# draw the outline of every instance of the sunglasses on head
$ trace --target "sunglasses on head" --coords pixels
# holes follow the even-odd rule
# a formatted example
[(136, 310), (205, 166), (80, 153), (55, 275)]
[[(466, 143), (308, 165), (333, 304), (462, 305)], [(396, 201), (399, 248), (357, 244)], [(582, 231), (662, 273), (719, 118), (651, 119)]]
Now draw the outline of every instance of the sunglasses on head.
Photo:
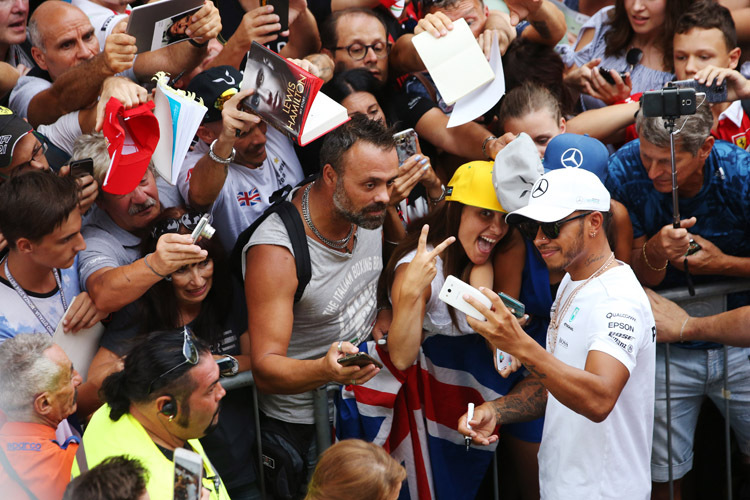
[(562, 227), (566, 223), (586, 216), (593, 212), (586, 212), (566, 219), (553, 222), (543, 222), (541, 223), (530, 219), (526, 219), (522, 222), (516, 224), (523, 237), (533, 241), (541, 228), (543, 234), (550, 240), (558, 238)]
[[(178, 218), (170, 218), (159, 221), (154, 226), (151, 231), (152, 238), (157, 239), (164, 234), (169, 233), (178, 233), (180, 225), (192, 232), (204, 214), (202, 213), (186, 213)], [(208, 222), (212, 222), (210, 218)]]
[(166, 371), (151, 381), (149, 385), (147, 394), (151, 394), (154, 384), (165, 376), (186, 364), (197, 365), (200, 358), (198, 350), (192, 339), (192, 333), (190, 329), (186, 327), (183, 327), (183, 333), (184, 337), (183, 342), (182, 353), (185, 359), (181, 363)]

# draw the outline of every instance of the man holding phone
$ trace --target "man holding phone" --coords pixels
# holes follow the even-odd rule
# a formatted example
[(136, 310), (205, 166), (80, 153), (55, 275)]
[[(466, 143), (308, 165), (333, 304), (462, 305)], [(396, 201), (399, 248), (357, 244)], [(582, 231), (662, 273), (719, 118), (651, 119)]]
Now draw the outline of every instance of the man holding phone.
[[(336, 360), (359, 351), (357, 346), (374, 336), (383, 336), (383, 313), (377, 310), (377, 284), (382, 266), (382, 226), (399, 167), (393, 139), (382, 124), (359, 115), (327, 134), (320, 152), (322, 174), (315, 181), (292, 192), (289, 197), (303, 222), (311, 272), (310, 280), (299, 300), (294, 301), (298, 282), (295, 256), (289, 234), (279, 216), (275, 214), (263, 221), (254, 232), (242, 254), (247, 268), (244, 274), (253, 371), (256, 384), (260, 390), (259, 403), (263, 433), (270, 429), (277, 434), (295, 437), (290, 445), (299, 450), (301, 462), (305, 460), (314, 436), (313, 390), (330, 382), (357, 385), (365, 383), (378, 373), (376, 365), (343, 366)], [(300, 463), (289, 477), (290, 488), (305, 487), (307, 473)]]
[[(632, 266), (641, 284), (659, 289), (687, 286), (688, 272), (695, 283), (712, 283), (723, 278), (750, 277), (750, 182), (750, 153), (725, 141), (716, 141), (711, 134), (714, 118), (708, 103), (698, 106), (696, 114), (676, 119), (679, 132), (675, 136), (675, 157), (681, 227), (673, 228), (670, 138), (661, 117), (648, 118), (639, 113), (635, 123), (641, 139), (627, 144), (610, 158), (608, 184), (613, 197), (628, 208), (633, 226)], [(714, 362), (721, 366), (725, 352), (720, 344), (704, 342), (677, 343), (670, 353), (671, 386), (680, 390), (672, 390), (673, 466), (677, 495), (680, 499), (680, 479), (692, 468), (694, 428), (703, 398), (707, 395), (715, 401), (723, 401), (723, 369), (715, 369)], [(729, 416), (732, 427), (738, 435), (742, 453), (750, 457), (750, 429), (745, 423), (750, 413), (750, 348), (728, 347), (727, 352), (729, 387), (732, 395)], [(665, 371), (659, 370), (657, 375), (654, 440), (652, 467), (655, 498), (667, 498), (669, 474), (667, 440), (666, 388)], [(728, 296), (728, 310), (750, 304), (750, 294), (732, 294)], [(657, 346), (657, 366), (664, 367), (664, 346)], [(688, 253), (692, 238), (701, 248), (694, 253)]]
[(486, 317), (487, 322), (468, 318), (469, 325), (496, 346), (521, 361), (531, 374), (507, 395), (479, 406), (467, 427), (467, 414), (459, 419), (459, 430), (479, 444), (486, 445), (497, 440), (495, 425), (529, 420), (544, 415), (545, 423), (539, 454), (540, 490), (542, 498), (558, 499), (598, 497), (647, 500), (651, 492), (649, 463), (652, 439), (655, 329), (648, 300), (629, 266), (615, 260), (606, 236), (610, 204), (610, 195), (596, 175), (581, 168), (564, 168), (549, 172), (538, 179), (532, 188), (528, 206), (508, 214), (508, 222), (517, 225), (524, 235), (531, 238), (549, 268), (566, 272), (552, 307), (546, 350), (525, 333), (498, 295), (484, 288), (483, 292), (492, 302), (491, 310), (469, 295), (465, 299)]

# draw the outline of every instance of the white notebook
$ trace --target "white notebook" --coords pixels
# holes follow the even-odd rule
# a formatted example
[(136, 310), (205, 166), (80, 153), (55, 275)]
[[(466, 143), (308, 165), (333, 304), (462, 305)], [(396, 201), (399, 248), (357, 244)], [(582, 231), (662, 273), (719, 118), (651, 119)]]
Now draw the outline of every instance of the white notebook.
[(454, 28), (445, 36), (436, 38), (428, 32), (423, 32), (413, 37), (412, 42), (434, 82), (442, 97), (448, 105), (454, 104), (457, 100), (492, 80), (495, 76), (482, 50), (465, 20), (462, 18), (453, 22)]

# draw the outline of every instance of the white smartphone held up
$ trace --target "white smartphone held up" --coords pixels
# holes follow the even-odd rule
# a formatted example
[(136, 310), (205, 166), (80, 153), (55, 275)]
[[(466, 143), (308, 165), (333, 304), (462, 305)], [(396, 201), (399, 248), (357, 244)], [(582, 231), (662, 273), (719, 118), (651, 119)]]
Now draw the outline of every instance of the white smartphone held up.
[(184, 448), (176, 448), (174, 454), (174, 487), (173, 500), (200, 500), (202, 489), (202, 484), (203, 462), (199, 454)]
[(472, 306), (463, 299), (463, 295), (468, 295), (475, 298), (484, 305), (490, 309), (492, 305), (490, 299), (477, 289), (450, 274), (446, 279), (442, 288), (439, 294), (439, 299), (469, 316), (481, 321), (486, 321), (486, 318)]

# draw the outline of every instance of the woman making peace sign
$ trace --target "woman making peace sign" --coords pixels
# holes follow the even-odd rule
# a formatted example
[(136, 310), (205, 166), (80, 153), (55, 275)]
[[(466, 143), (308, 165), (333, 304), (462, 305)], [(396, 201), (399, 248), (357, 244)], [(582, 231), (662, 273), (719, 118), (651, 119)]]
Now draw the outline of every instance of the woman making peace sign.
[[(468, 326), (465, 315), (442, 302), (438, 297), (446, 276), (453, 275), (475, 286), (493, 287), (493, 254), (523, 243), (517, 232), (510, 230), (504, 219), (506, 211), (496, 197), (492, 181), (493, 162), (475, 161), (458, 167), (446, 190), (446, 203), (417, 224), (421, 231), (412, 230), (395, 250), (384, 272), (384, 279), (390, 293), (394, 313), (387, 341), (389, 360), (402, 373), (400, 377), (409, 393), (409, 414), (415, 416), (421, 412), (428, 437), (426, 444), (429, 453), (433, 488), (446, 498), (473, 498), (495, 450), (466, 449), (463, 440), (456, 430), (457, 418), (466, 412), (467, 404), (484, 401), (493, 394), (504, 395), (523, 377), (520, 371), (512, 374), (508, 368), (502, 373), (506, 378), (499, 377), (493, 364), (494, 350), (487, 347), (485, 340)], [(522, 261), (515, 267), (521, 271)]]

